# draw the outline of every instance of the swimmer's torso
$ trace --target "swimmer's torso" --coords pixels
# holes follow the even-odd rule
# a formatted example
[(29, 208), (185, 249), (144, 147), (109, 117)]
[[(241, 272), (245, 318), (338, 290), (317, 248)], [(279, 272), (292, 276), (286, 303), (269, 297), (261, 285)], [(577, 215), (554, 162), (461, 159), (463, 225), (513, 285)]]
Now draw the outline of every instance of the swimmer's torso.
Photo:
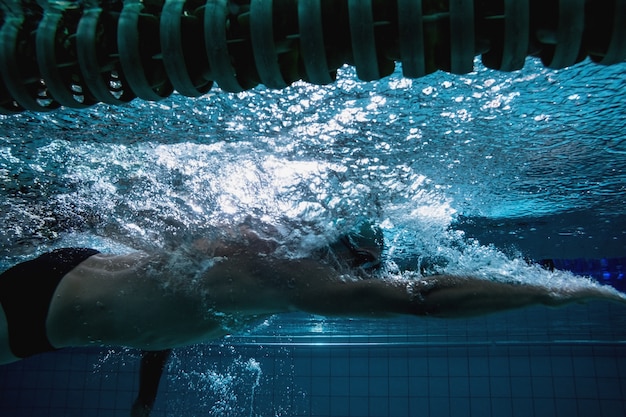
[(51, 303), (47, 322), (48, 336), (53, 346), (58, 347), (111, 344), (151, 350), (156, 350), (219, 338), (226, 333), (220, 321), (212, 319), (200, 297), (192, 297), (189, 292), (164, 289), (163, 281), (148, 273), (150, 264), (159, 260), (140, 252), (131, 254), (114, 256), (101, 254), (94, 255), (80, 264), (63, 278), (58, 286)]

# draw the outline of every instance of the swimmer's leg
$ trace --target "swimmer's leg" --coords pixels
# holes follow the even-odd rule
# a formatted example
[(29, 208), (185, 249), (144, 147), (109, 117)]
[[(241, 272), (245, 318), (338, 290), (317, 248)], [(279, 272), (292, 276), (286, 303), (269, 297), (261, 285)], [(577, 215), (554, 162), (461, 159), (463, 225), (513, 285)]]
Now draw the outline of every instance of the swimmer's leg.
[(142, 356), (140, 368), (139, 391), (137, 398), (134, 403), (131, 410), (131, 417), (148, 417), (155, 402), (161, 377), (168, 359), (171, 353), (171, 349), (159, 351), (145, 351)]

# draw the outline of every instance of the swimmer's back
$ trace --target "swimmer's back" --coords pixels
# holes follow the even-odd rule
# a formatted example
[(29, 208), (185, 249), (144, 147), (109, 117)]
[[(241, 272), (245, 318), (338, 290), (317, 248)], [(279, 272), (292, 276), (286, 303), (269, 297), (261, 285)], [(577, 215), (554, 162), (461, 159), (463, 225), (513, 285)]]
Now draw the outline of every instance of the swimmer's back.
[(47, 325), (50, 340), (55, 347), (82, 346), (93, 344), (115, 345), (152, 350), (156, 350), (189, 344), (190, 339), (204, 339), (213, 329), (214, 324), (202, 319), (203, 315), (202, 306), (198, 299), (182, 292), (170, 291), (164, 286), (164, 282), (148, 272), (152, 263), (160, 261), (153, 256), (138, 251), (127, 255), (94, 255), (66, 275), (59, 285), (50, 309)]

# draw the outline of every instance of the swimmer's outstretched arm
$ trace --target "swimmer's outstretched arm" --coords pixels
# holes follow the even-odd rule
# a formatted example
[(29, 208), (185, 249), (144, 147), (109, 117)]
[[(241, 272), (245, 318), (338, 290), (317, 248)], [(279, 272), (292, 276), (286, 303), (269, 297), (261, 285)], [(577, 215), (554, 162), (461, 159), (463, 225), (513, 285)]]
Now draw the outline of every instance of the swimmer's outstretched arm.
[(312, 260), (276, 261), (231, 258), (231, 262), (220, 265), (214, 271), (223, 285), (212, 285), (213, 294), (223, 294), (217, 297), (216, 310), (255, 314), (300, 311), (329, 316), (360, 316), (381, 317), (395, 315), (411, 315), (441, 317), (470, 317), (534, 305), (558, 306), (563, 304), (598, 299), (626, 303), (626, 297), (612, 290), (601, 287), (590, 287), (571, 290), (523, 284), (498, 282), (472, 277), (441, 275), (418, 279), (356, 279), (341, 275), (331, 267)]
[(328, 283), (314, 290), (301, 291), (294, 301), (298, 309), (322, 315), (344, 315), (383, 316), (397, 314), (453, 318), (477, 316), (534, 305), (556, 306), (595, 299), (601, 299), (626, 303), (626, 298), (600, 287), (571, 290), (553, 289), (525, 284), (518, 284), (490, 281), (477, 278), (439, 275), (417, 280), (366, 280)]

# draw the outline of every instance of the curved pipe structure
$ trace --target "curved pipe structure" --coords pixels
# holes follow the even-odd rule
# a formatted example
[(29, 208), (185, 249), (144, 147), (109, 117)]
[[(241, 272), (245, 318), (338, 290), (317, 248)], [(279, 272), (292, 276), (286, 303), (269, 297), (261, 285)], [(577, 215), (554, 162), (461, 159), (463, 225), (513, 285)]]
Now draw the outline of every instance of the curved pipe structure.
[(626, 61), (626, 0), (587, 1), (581, 0), (142, 0), (1, 0), (0, 5), (0, 113), (9, 114), (25, 110), (48, 111), (63, 106), (81, 108), (100, 102), (119, 105), (138, 97), (145, 100), (160, 100), (176, 91), (190, 97), (203, 95), (216, 83), (224, 90), (237, 93), (263, 83), (268, 88), (281, 89), (300, 79), (317, 84), (330, 84), (336, 79), (336, 70), (344, 64), (354, 65), (359, 78), (366, 81), (379, 79), (390, 74), (399, 61), (406, 77), (416, 78), (438, 70), (461, 74), (472, 71), (475, 56), (480, 55), (485, 66), (504, 71), (521, 69), (527, 56), (539, 56), (546, 67), (563, 68), (575, 64), (588, 56), (596, 63), (607, 65)]

